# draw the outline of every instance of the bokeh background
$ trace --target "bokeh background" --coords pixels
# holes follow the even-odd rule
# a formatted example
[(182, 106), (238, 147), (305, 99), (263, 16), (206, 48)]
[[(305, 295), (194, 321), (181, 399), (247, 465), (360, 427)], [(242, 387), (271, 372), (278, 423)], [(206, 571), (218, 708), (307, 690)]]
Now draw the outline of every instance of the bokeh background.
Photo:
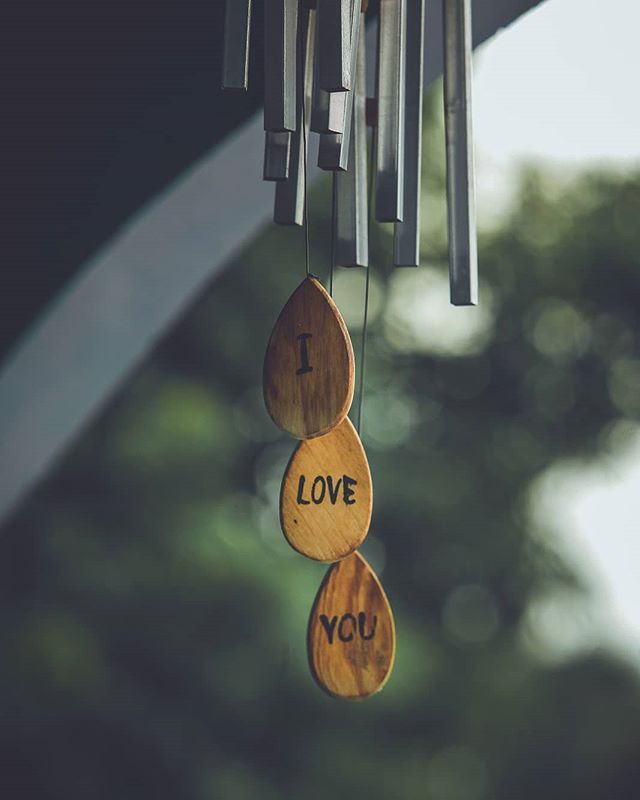
[[(307, 672), (305, 645), (307, 615), (326, 568), (290, 551), (278, 529), (279, 482), (295, 442), (276, 431), (262, 407), (260, 370), (267, 339), (278, 312), (305, 272), (301, 232), (270, 227), (258, 235), (165, 338), (7, 525), (0, 538), (2, 763), (0, 793), (6, 798), (157, 798), (220, 799), (361, 797), (442, 800), (594, 800), (636, 797), (640, 786), (640, 658), (632, 638), (608, 641), (598, 624), (597, 587), (571, 549), (566, 519), (558, 512), (567, 478), (629, 457), (637, 449), (640, 405), (640, 169), (588, 162), (518, 165), (518, 155), (492, 172), (481, 165), (481, 305), (474, 310), (448, 307), (441, 89), (435, 85), (425, 103), (423, 267), (392, 271), (390, 229), (375, 227), (363, 433), (375, 486), (374, 519), (364, 552), (383, 581), (396, 616), (398, 644), (395, 672), (382, 694), (354, 705), (323, 696)], [(311, 270), (327, 280), (330, 184), (323, 178), (311, 190)], [(338, 270), (334, 293), (359, 351), (365, 279), (362, 270)], [(627, 496), (600, 525), (602, 540), (636, 524), (637, 508)]]

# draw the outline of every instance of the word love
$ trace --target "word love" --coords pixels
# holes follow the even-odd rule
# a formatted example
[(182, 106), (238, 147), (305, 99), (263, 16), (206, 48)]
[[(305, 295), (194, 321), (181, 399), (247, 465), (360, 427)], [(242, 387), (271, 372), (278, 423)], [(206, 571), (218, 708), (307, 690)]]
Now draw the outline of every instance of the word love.
[(298, 505), (322, 504), (326, 497), (331, 504), (335, 505), (340, 494), (345, 505), (353, 505), (357, 502), (354, 498), (355, 492), (351, 487), (358, 485), (357, 480), (345, 474), (335, 482), (331, 475), (325, 477), (321, 475), (316, 476), (311, 485), (311, 492), (306, 496), (310, 498), (305, 500), (305, 490), (306, 476), (300, 475), (296, 501)]
[[(357, 552), (329, 567), (310, 614), (307, 642), (310, 667), (315, 679), (322, 689), (336, 697), (355, 699), (366, 697), (380, 690), (391, 673), (395, 652), (395, 629), (392, 613), (382, 586), (366, 561)], [(355, 609), (367, 609), (356, 614)], [(345, 613), (346, 608), (354, 611)]]
[(302, 441), (297, 446), (285, 471), (280, 495), (280, 519), (283, 532), (290, 545), (301, 554), (318, 561), (335, 561), (346, 557), (359, 547), (367, 535), (371, 518), (373, 492), (370, 472), (364, 450), (353, 424), (347, 418), (331, 432), (321, 437)]
[(343, 614), (338, 623), (338, 616), (336, 615), (330, 618), (324, 614), (319, 615), (320, 622), (326, 632), (328, 643), (333, 644), (335, 632), (340, 642), (351, 642), (358, 633), (359, 638), (365, 641), (371, 640), (375, 635), (377, 623), (377, 616), (373, 615), (372, 621), (368, 632), (366, 632), (367, 614), (364, 612), (359, 612), (357, 618), (351, 613)]
[(327, 434), (344, 420), (353, 400), (355, 371), (353, 349), (346, 326), (336, 305), (316, 278), (309, 276), (297, 288), (287, 302), (274, 326), (266, 352), (263, 371), (263, 389), (266, 408), (276, 425), (296, 438), (307, 439)]

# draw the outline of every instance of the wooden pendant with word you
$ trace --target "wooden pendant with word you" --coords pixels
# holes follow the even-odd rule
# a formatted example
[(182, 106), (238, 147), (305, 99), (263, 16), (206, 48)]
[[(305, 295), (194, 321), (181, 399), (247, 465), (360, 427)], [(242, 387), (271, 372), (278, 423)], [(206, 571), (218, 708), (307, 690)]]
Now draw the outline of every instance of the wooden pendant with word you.
[(280, 496), (280, 519), (283, 532), (290, 545), (304, 556), (320, 561), (336, 561), (353, 553), (364, 540), (368, 532), (372, 511), (373, 496), (371, 476), (364, 449), (351, 420), (347, 417), (327, 435), (299, 442), (285, 471)]
[(346, 416), (353, 400), (354, 388), (354, 355), (348, 331), (336, 305), (316, 278), (309, 276), (301, 283), (288, 300), (273, 329), (265, 357), (263, 375), (263, 387), (265, 404), (270, 415), (277, 426), (297, 438), (304, 439), (323, 435), (339, 424)]
[(331, 566), (320, 588), (310, 615), (308, 634), (308, 653), (311, 670), (319, 686), (332, 696), (347, 699), (360, 699), (368, 697), (381, 689), (389, 678), (393, 665), (395, 653), (395, 628), (390, 606), (380, 582), (366, 561), (357, 552)]

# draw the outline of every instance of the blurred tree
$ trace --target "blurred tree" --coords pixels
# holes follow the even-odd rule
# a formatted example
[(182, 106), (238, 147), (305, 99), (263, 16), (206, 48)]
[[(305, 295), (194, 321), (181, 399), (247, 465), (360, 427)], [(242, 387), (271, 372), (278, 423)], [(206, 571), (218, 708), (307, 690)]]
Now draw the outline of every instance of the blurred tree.
[[(277, 506), (280, 478), (294, 442), (276, 432), (261, 404), (262, 354), (275, 316), (304, 273), (302, 236), (270, 227), (169, 335), (5, 530), (2, 545), (2, 796), (14, 798), (225, 798), (427, 798), (431, 800), (587, 800), (633, 797), (640, 784), (640, 682), (634, 669), (595, 649), (561, 662), (546, 657), (531, 631), (529, 609), (558, 590), (582, 597), (582, 583), (537, 533), (530, 507), (531, 482), (564, 458), (593, 458), (625, 441), (640, 412), (640, 364), (636, 331), (640, 328), (640, 176), (596, 173), (560, 183), (540, 171), (525, 171), (512, 210), (481, 237), (482, 305), (476, 309), (448, 308), (440, 130), (434, 95), (426, 107), (424, 266), (418, 270), (389, 270), (390, 231), (376, 228), (363, 438), (370, 458), (376, 491), (373, 527), (364, 551), (382, 576), (397, 617), (399, 648), (395, 673), (384, 693), (362, 704), (343, 704), (321, 695), (308, 675), (304, 650), (307, 614), (325, 569), (289, 551), (278, 529)], [(363, 281), (360, 271), (339, 271), (334, 292), (358, 343)], [(328, 264), (327, 182), (312, 193), (312, 270)]]

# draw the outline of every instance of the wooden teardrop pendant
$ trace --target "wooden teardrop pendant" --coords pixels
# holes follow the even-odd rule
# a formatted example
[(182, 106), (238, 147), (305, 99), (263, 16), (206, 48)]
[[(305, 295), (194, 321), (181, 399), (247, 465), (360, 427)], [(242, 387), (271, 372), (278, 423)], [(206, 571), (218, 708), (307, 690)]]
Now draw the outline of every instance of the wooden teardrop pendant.
[(310, 615), (308, 631), (308, 654), (311, 671), (320, 687), (332, 696), (347, 699), (363, 699), (380, 690), (389, 678), (393, 665), (395, 653), (395, 626), (390, 606), (380, 582), (364, 558), (357, 552), (331, 566), (319, 590)]
[(296, 448), (286, 469), (280, 494), (280, 517), (283, 533), (292, 547), (304, 556), (320, 561), (336, 561), (353, 553), (366, 538), (371, 518), (373, 498), (371, 475), (365, 452), (358, 435), (350, 420), (347, 416), (338, 426), (324, 436), (300, 442)]
[(324, 435), (345, 419), (352, 402), (354, 390), (354, 355), (349, 335), (344, 322), (334, 302), (316, 278), (308, 276), (292, 294), (282, 311), (272, 331), (264, 361), (263, 386), (265, 404), (270, 415), (277, 426), (297, 438), (304, 439)]

